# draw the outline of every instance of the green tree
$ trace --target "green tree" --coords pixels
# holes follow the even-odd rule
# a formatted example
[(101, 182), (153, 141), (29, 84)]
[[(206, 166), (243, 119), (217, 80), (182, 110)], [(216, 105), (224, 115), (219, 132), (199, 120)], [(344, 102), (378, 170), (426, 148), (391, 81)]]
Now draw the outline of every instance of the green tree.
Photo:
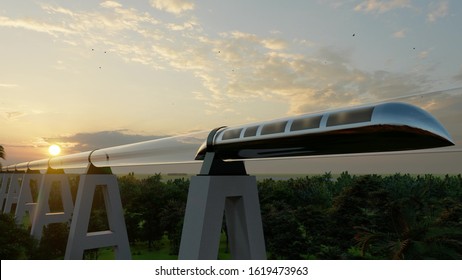
[(189, 180), (183, 179), (176, 179), (172, 181), (170, 179), (166, 185), (165, 193), (164, 197), (165, 201), (160, 214), (160, 219), (161, 225), (168, 237), (170, 245), (170, 254), (177, 255), (179, 251), (180, 244), (183, 224), (183, 220), (185, 212), (189, 184)]
[(160, 221), (163, 207), (165, 203), (165, 184), (161, 180), (160, 174), (157, 174), (141, 181), (142, 195), (140, 195), (136, 201), (138, 205), (141, 218), (140, 229), (141, 239), (148, 242), (148, 246), (151, 250), (155, 242), (161, 240), (164, 235), (164, 228)]
[(346, 187), (335, 199), (331, 211), (332, 226), (330, 230), (330, 235), (339, 247), (344, 251), (355, 245), (354, 237), (356, 233), (355, 227), (361, 226), (364, 227), (369, 227), (375, 230), (382, 227), (386, 224), (385, 220), (387, 215), (387, 204), (389, 201), (389, 195), (382, 185), (382, 177), (378, 176), (372, 176), (369, 175), (360, 177), (353, 181), (351, 186)]
[(121, 195), (122, 204), (124, 209), (124, 217), (126, 225), (128, 235), (130, 243), (134, 243), (137, 241), (141, 240), (141, 226), (142, 222), (141, 207), (139, 203), (140, 198), (143, 194), (141, 183), (141, 181), (136, 178), (132, 172), (127, 175), (119, 177), (118, 182)]
[(4, 260), (9, 259), (13, 260), (16, 259), (29, 259), (34, 250), (35, 244), (33, 238), (31, 238), (28, 230), (23, 227), (16, 224), (13, 216), (9, 214), (0, 214), (0, 259)]
[[(462, 259), (462, 229), (461, 224), (462, 204), (452, 197), (446, 197), (447, 190), (444, 186), (443, 181), (430, 175), (422, 177), (418, 177), (403, 190), (399, 191), (402, 197), (394, 195), (395, 199), (389, 204), (389, 216), (388, 227), (377, 228), (373, 229), (369, 227), (361, 226), (355, 228), (358, 230), (356, 238), (363, 254), (368, 253), (374, 256), (390, 259)], [(404, 175), (403, 180), (408, 181), (409, 177)]]
[(33, 259), (50, 260), (63, 259), (65, 254), (66, 247), (69, 234), (69, 223), (53, 223), (55, 224), (50, 224), (44, 227), (42, 237), (39, 243), (38, 249), (37, 249), (32, 257)]
[(178, 254), (181, 237), (181, 233), (184, 214), (189, 186), (189, 180), (185, 179), (168, 180), (166, 183), (162, 182), (160, 173), (142, 180), (136, 179), (133, 173), (129, 174), (118, 178), (121, 194), (122, 203), (124, 207), (125, 215), (125, 221), (130, 242), (133, 243), (139, 241), (148, 242), (148, 247), (152, 249), (156, 242), (167, 236), (169, 241), (170, 254)]
[(274, 259), (303, 259), (303, 255), (306, 253), (306, 243), (296, 214), (290, 205), (279, 201), (274, 201), (274, 203), (266, 204), (262, 210), (263, 226), (267, 249), (270, 253), (269, 258)]

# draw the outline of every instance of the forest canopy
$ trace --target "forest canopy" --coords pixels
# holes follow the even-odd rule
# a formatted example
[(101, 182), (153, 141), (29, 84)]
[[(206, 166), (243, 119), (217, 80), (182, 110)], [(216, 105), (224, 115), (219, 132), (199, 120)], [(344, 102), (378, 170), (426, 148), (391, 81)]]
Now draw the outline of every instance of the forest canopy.
[[(461, 174), (444, 176), (399, 174), (389, 175), (353, 175), (345, 172), (334, 177), (331, 173), (280, 180), (268, 178), (257, 182), (268, 259), (462, 259), (462, 178)], [(167, 244), (168, 253), (173, 259), (178, 254), (189, 183), (187, 178), (164, 180), (159, 173), (142, 179), (132, 173), (118, 178), (128, 235), (132, 246), (143, 246), (152, 251), (158, 250), (161, 243)], [(69, 224), (47, 226), (40, 244), (26, 239), (22, 228), (14, 228), (4, 233), (22, 232), (17, 235), (24, 248), (8, 257), (6, 249), (1, 258), (20, 258), (60, 259), (64, 254)], [(108, 228), (103, 195), (97, 191), (94, 198), (89, 232)], [(71, 187), (75, 197), (79, 177), (70, 177)], [(98, 249), (86, 251), (86, 258), (98, 258), (99, 254)], [(2, 228), (12, 228), (12, 219), (1, 218)], [(2, 234), (0, 247), (7, 243), (13, 244), (8, 234)], [(60, 202), (50, 198), (50, 208), (60, 208), (52, 204)], [(226, 223), (223, 223), (223, 235), (226, 240)]]

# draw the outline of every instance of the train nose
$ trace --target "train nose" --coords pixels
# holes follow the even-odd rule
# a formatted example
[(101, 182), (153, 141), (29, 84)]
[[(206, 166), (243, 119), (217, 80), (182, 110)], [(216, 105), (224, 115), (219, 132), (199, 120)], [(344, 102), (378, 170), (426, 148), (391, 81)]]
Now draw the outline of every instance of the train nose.
[(390, 124), (398, 126), (407, 126), (427, 132), (435, 137), (440, 138), (444, 146), (448, 146), (455, 145), (449, 133), (443, 125), (432, 115), (428, 112), (418, 107), (404, 103), (398, 102), (392, 102), (379, 105), (374, 110), (373, 117), (373, 121), (377, 123)]

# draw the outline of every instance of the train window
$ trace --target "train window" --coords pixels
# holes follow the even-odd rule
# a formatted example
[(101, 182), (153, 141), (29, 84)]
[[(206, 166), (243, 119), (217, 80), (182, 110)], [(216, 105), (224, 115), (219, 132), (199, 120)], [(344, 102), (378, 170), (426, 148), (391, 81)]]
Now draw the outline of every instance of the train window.
[(245, 130), (244, 135), (244, 137), (249, 137), (256, 136), (257, 132), (259, 126), (252, 126), (254, 127), (249, 127)]
[(351, 124), (356, 123), (367, 122), (371, 121), (372, 115), (372, 114), (374, 107), (370, 107), (366, 108), (356, 109), (355, 110), (340, 112), (331, 114), (329, 117), (327, 122), (327, 126), (333, 126)]
[(240, 137), (240, 134), (242, 130), (242, 128), (238, 128), (240, 129), (234, 129), (225, 131), (223, 134), (223, 135), (222, 139), (225, 140), (235, 139)]
[(318, 116), (312, 117), (307, 117), (299, 119), (295, 119), (292, 124), (291, 127), (290, 131), (297, 131), (301, 130), (310, 129), (319, 128), (322, 116), (322, 115)]
[(278, 133), (284, 132), (287, 124), (287, 121), (282, 121), (284, 122), (280, 122), (272, 123), (264, 125), (262, 129), (260, 134), (263, 135)]

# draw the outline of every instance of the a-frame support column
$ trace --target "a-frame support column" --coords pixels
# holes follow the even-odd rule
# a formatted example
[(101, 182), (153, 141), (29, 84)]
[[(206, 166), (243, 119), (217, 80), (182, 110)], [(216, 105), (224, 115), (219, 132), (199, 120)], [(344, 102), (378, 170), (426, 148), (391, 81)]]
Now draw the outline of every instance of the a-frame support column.
[[(117, 179), (115, 175), (111, 174), (103, 174), (108, 172), (108, 169), (103, 169), (97, 168), (90, 164), (85, 175), (81, 175), (80, 178), (74, 213), (72, 221), (65, 255), (65, 259), (82, 259), (85, 250), (106, 247), (113, 247), (115, 252), (116, 259), (131, 259), (131, 256), (128, 237), (125, 224), (123, 211)], [(94, 232), (88, 232), (93, 199), (95, 191), (98, 186), (102, 188), (109, 226), (109, 230)]]
[(200, 175), (192, 177), (189, 190), (179, 255), (179, 259), (217, 259), (224, 210), (227, 225), (231, 254), (233, 259), (266, 259), (266, 252), (260, 210), (256, 180), (255, 176), (246, 176), (243, 162), (224, 162), (216, 158), (214, 152), (207, 152)]
[[(37, 205), (33, 198), (31, 188), (34, 181), (36, 185), (38, 191), (39, 190), (40, 184), (44, 175), (43, 175), (38, 171), (35, 172), (29, 169), (24, 175), (19, 193), (17, 205), (15, 213), (15, 219), (17, 224), (22, 223), (24, 217), (27, 211), (28, 212), (31, 226), (34, 222), (35, 212)], [(48, 211), (49, 213), (49, 209), (45, 209)]]
[(3, 213), (9, 214), (11, 212), (13, 204), (17, 204), (19, 192), (20, 192), (20, 188), (22, 181), (21, 183), (24, 173), (25, 172), (21, 172), (17, 171), (11, 176), (11, 179), (6, 196), (4, 207), (3, 209)]
[(11, 180), (13, 176), (14, 173), (12, 172), (7, 171), (6, 173), (3, 173), (2, 180), (0, 188), (0, 211), (3, 211), (3, 208), (5, 201), (7, 197), (9, 185), (11, 184)]
[[(70, 222), (74, 208), (73, 203), (68, 176), (61, 170), (57, 170), (49, 169), (46, 174), (43, 175), (41, 185), (40, 185), (36, 209), (30, 234), (40, 241), (42, 235), (43, 227), (49, 224), (58, 223)], [(61, 198), (63, 206), (63, 212), (49, 212), (49, 199), (51, 190), (54, 184), (59, 184), (60, 188)]]

